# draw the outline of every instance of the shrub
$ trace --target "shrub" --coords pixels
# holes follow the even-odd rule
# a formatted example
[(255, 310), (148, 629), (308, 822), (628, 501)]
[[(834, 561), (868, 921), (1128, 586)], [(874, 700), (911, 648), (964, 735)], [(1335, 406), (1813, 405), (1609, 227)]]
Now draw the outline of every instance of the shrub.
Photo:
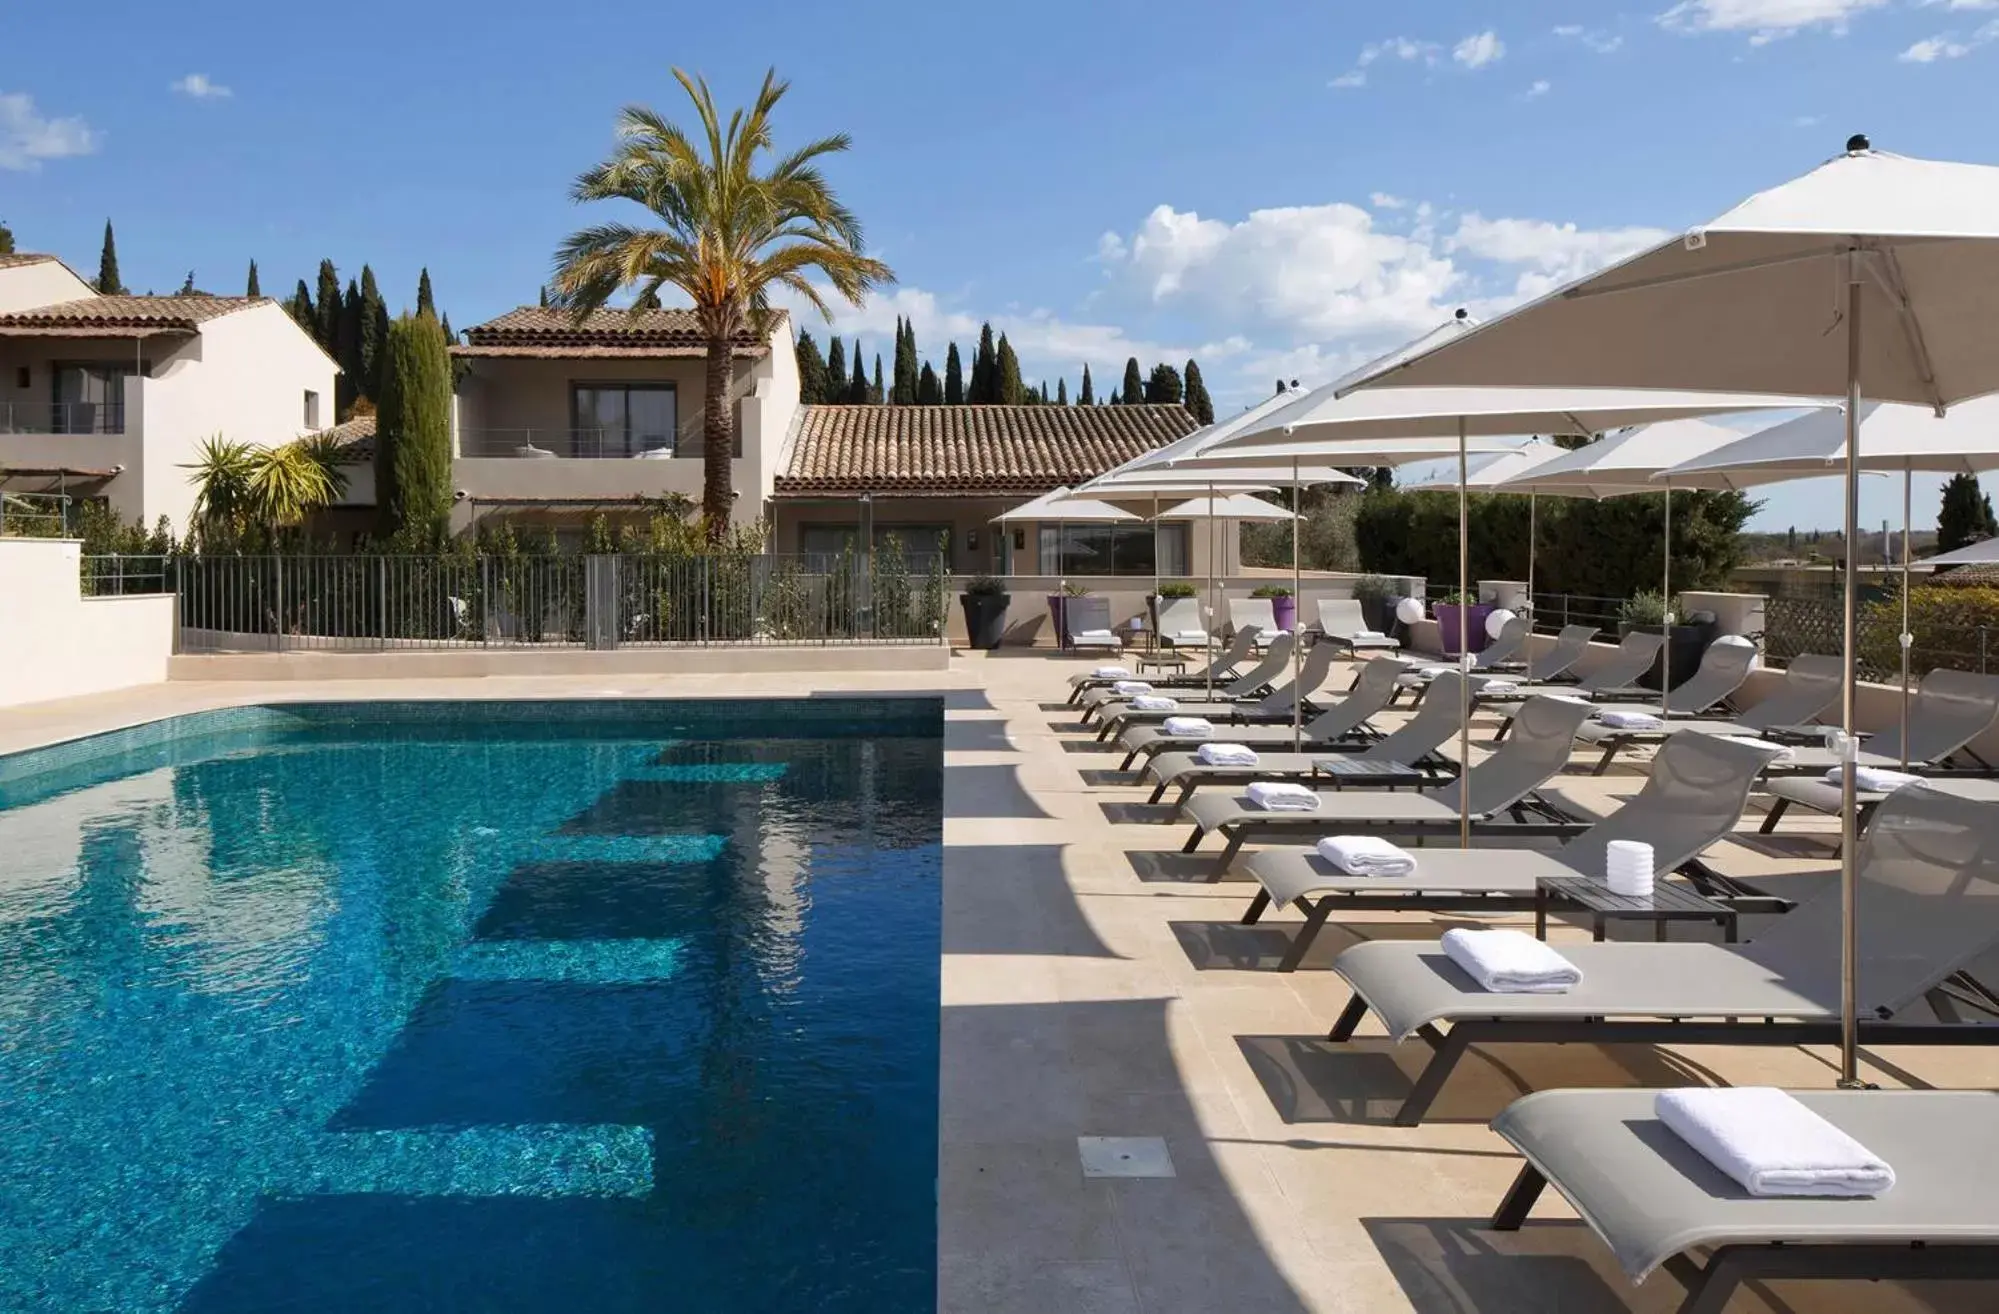
[(1166, 599), (1189, 598), (1197, 596), (1197, 589), (1192, 583), (1183, 581), (1172, 581), (1164, 583), (1159, 587), (1158, 596)]
[[(1928, 583), (1910, 591), (1909, 631), (1914, 639), (1910, 655), (1911, 671), (1918, 676), (1936, 667), (1980, 671), (1999, 650), (1999, 585), (1942, 587)], [(1901, 598), (1899, 593), (1863, 606), (1858, 617), (1862, 666), (1881, 673), (1900, 671)]]
[(1475, 605), (1476, 599), (1471, 595), (1463, 591), (1453, 590), (1431, 601), (1433, 606), (1455, 606), (1459, 607)]
[(1293, 596), (1293, 591), (1289, 586), (1279, 585), (1265, 585), (1253, 590), (1251, 596), (1257, 598), (1288, 598)]
[(1377, 574), (1364, 574), (1356, 579), (1353, 586), (1353, 597), (1363, 602), (1374, 602), (1391, 605), (1402, 596), (1402, 590), (1395, 582), (1385, 576)]
[(1620, 605), (1618, 617), (1622, 624), (1633, 626), (1661, 626), (1665, 623), (1666, 613), (1665, 601), (1662, 595), (1656, 591), (1644, 591), (1625, 599)]
[(1005, 596), (1009, 593), (1005, 581), (990, 575), (981, 575), (971, 579), (966, 585), (964, 591), (965, 595), (971, 597)]
[(1091, 594), (1091, 589), (1084, 585), (1077, 583), (1065, 583), (1061, 589), (1061, 595), (1069, 597), (1083, 597)]

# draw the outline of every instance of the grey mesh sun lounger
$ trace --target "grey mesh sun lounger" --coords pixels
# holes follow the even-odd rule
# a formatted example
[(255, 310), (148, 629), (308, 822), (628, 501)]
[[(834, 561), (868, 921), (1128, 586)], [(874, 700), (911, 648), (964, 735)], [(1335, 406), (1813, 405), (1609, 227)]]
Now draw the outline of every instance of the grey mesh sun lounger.
[[(1498, 638), (1486, 648), (1472, 655), (1471, 668), (1474, 672), (1489, 672), (1520, 669), (1522, 665), (1515, 660), (1531, 636), (1531, 621), (1522, 615), (1507, 622)], [(1420, 703), (1437, 674), (1458, 669), (1455, 663), (1431, 663), (1420, 665), (1399, 678), (1396, 698), (1404, 689), (1414, 691), (1414, 701)]]
[[(1632, 696), (1644, 692), (1633, 688), (1633, 683), (1650, 668), (1664, 643), (1664, 635), (1634, 632), (1625, 636), (1618, 648), (1598, 669), (1580, 678), (1563, 692), (1569, 696), (1591, 699)], [(1495, 693), (1489, 688), (1478, 698), (1481, 704), (1528, 697), (1537, 691), (1527, 687), (1513, 693)], [(1503, 742), (1511, 728), (1513, 718), (1507, 715), (1502, 721), (1494, 737), (1493, 743)]]
[(1268, 644), (1286, 632), (1276, 625), (1274, 603), (1270, 597), (1258, 598), (1231, 598), (1227, 600), (1231, 630), (1253, 629), (1259, 632), (1258, 644)]
[[(1603, 875), (1608, 845), (1615, 840), (1636, 840), (1652, 845), (1657, 876), (1686, 869), (1702, 893), (1731, 895), (1740, 907), (1747, 892), (1698, 864), (1699, 855), (1734, 829), (1770, 752), (1741, 743), (1697, 733), (1673, 737), (1654, 758), (1647, 783), (1638, 795), (1555, 850), (1424, 849), (1415, 876), (1404, 878), (1356, 877), (1341, 871), (1312, 850), (1263, 849), (1244, 858), (1244, 869), (1262, 885), (1241, 921), (1255, 925), (1272, 903), (1296, 905), (1306, 916), (1280, 966), (1294, 971), (1325, 923), (1335, 914), (1356, 911), (1518, 911), (1534, 909), (1537, 880), (1544, 876)], [(1779, 911), (1790, 906), (1773, 900), (1763, 905)]]
[[(1370, 737), (1369, 721), (1386, 707), (1401, 663), (1384, 657), (1363, 664), (1347, 694), (1302, 725), (1305, 742), (1316, 747), (1331, 747)], [(1211, 739), (1168, 736), (1163, 724), (1135, 725), (1121, 734), (1119, 744), (1127, 751), (1119, 770), (1130, 770), (1137, 759), (1171, 751), (1192, 751)], [(1230, 726), (1226, 739), (1256, 748), (1283, 749), (1294, 743), (1288, 727), (1279, 725)]]
[(1064, 600), (1063, 613), (1067, 645), (1073, 649), (1094, 649), (1115, 652), (1122, 651), (1123, 642), (1112, 629), (1109, 599), (1096, 596), (1069, 596)]
[[(1553, 1185), (1606, 1244), (1634, 1284), (1662, 1266), (1686, 1289), (1681, 1314), (1720, 1314), (1740, 1283), (1779, 1279), (1952, 1280), (1999, 1278), (1999, 1199), (1991, 1185), (1999, 1176), (1999, 1095), (1989, 1091), (1813, 1090), (1794, 1092), (1795, 1098), (1893, 1166), (1897, 1185), (1879, 1197), (1832, 1199), (1751, 1196), (1656, 1118), (1652, 1091), (1562, 1091), (1533, 1093), (1511, 1104), (1491, 1126), (1527, 1160), (1490, 1224), (1495, 1231), (1517, 1231), (1547, 1185)], [(1696, 1249), (1710, 1252), (1704, 1266), (1691, 1256)]]
[(1393, 653), (1399, 650), (1399, 643), (1387, 635), (1369, 631), (1360, 603), (1356, 598), (1321, 599), (1318, 604), (1319, 626), (1322, 640), (1338, 646), (1350, 652), (1373, 651)]
[[(1215, 785), (1242, 785), (1261, 780), (1309, 780), (1315, 773), (1315, 762), (1338, 754), (1360, 764), (1418, 769), (1433, 777), (1455, 772), (1455, 763), (1437, 757), (1437, 750), (1459, 730), (1458, 687), (1461, 676), (1449, 671), (1439, 679), (1447, 693), (1421, 707), (1401, 727), (1385, 737), (1367, 744), (1307, 746), (1300, 751), (1264, 753), (1254, 766), (1211, 765), (1201, 762), (1193, 751), (1180, 750), (1156, 755), (1146, 769), (1157, 783), (1150, 801), (1156, 803), (1170, 790), (1179, 790), (1174, 806), (1176, 814), (1199, 787)], [(1376, 780), (1363, 776), (1335, 782), (1343, 789), (1357, 785), (1416, 783), (1393, 775)]]
[[(1667, 717), (1692, 717), (1708, 711), (1732, 697), (1746, 681), (1757, 657), (1757, 649), (1748, 641), (1725, 642), (1718, 640), (1705, 650), (1693, 675), (1665, 694), (1663, 703)], [(1656, 699), (1648, 703), (1636, 703), (1629, 707), (1600, 707), (1596, 714), (1616, 710), (1657, 713), (1662, 702)]]
[(1195, 597), (1162, 598), (1157, 607), (1157, 640), (1168, 648), (1186, 646), (1205, 648), (1211, 640), (1204, 622), (1200, 601)]
[[(1581, 971), (1581, 983), (1565, 993), (1536, 995), (1487, 993), (1445, 956), (1438, 942), (1378, 941), (1349, 947), (1332, 964), (1354, 992), (1328, 1039), (1346, 1042), (1371, 1010), (1397, 1042), (1420, 1036), (1435, 1052), (1395, 1117), (1399, 1125), (1417, 1125), (1467, 1047), (1512, 1043), (1802, 1045), (1837, 1041), (1839, 1027), (1841, 916), (1839, 891), (1830, 889), (1776, 920), (1754, 941), (1740, 945), (1681, 942), (1564, 943), (1559, 951)], [(1898, 792), (1882, 805), (1859, 856), (1859, 1037), (1861, 1044), (1983, 1044), (1999, 1041), (1999, 1023), (1958, 1022), (1957, 997), (1947, 987), (1968, 963), (1999, 940), (1999, 817), (1990, 806), (1917, 785)], [(1940, 1022), (1910, 1019), (1909, 1009), (1926, 998)], [(1999, 1011), (1988, 992), (1978, 991), (1971, 1002), (1984, 1012)]]
[(1586, 723), (1578, 737), (1586, 743), (1604, 747), (1604, 754), (1593, 774), (1604, 774), (1617, 752), (1636, 745), (1655, 744), (1672, 735), (1689, 730), (1714, 734), (1762, 737), (1807, 726), (1838, 701), (1841, 675), (1839, 659), (1825, 655), (1803, 654), (1790, 661), (1780, 690), (1731, 719), (1694, 719), (1676, 722), (1656, 729), (1621, 729), (1594, 722)]
[[(1415, 834), (1448, 828), (1454, 836), (1460, 822), (1461, 783), (1454, 781), (1406, 793), (1322, 791), (1317, 811), (1267, 811), (1249, 802), (1246, 796), (1207, 795), (1190, 800), (1185, 810), (1194, 827), (1182, 851), (1193, 852), (1208, 833), (1219, 832), (1226, 845), (1209, 880), (1220, 881), (1245, 842), (1270, 838), (1305, 839), (1356, 830), (1385, 830)], [(1575, 730), (1588, 710), (1579, 704), (1550, 698), (1534, 698), (1519, 713), (1521, 730), (1513, 742), (1463, 773), (1469, 789), (1469, 812), (1475, 828), (1486, 824), (1515, 836), (1574, 834), (1584, 827), (1537, 796), (1536, 791), (1559, 771), (1568, 758)]]
[[(1146, 681), (1161, 689), (1205, 688), (1212, 679), (1217, 685), (1234, 681), (1236, 668), (1249, 658), (1254, 646), (1254, 634), (1246, 631), (1238, 634), (1211, 664), (1202, 670), (1168, 677), (1150, 678)], [(1069, 676), (1071, 692), (1067, 700), (1071, 705), (1079, 704), (1090, 693), (1109, 689), (1125, 677), (1102, 677), (1086, 672)]]
[[(1315, 652), (1306, 654), (1296, 680), (1275, 688), (1256, 703), (1188, 701), (1171, 711), (1149, 711), (1132, 708), (1128, 702), (1106, 703), (1098, 709), (1098, 741), (1115, 740), (1134, 725), (1159, 724), (1172, 717), (1194, 716), (1240, 723), (1271, 723), (1291, 721), (1295, 698), (1307, 709), (1313, 708), (1311, 697), (1322, 687), (1332, 671), (1332, 654)], [(1288, 658), (1291, 654), (1295, 636), (1281, 635), (1271, 647), (1283, 647)]]

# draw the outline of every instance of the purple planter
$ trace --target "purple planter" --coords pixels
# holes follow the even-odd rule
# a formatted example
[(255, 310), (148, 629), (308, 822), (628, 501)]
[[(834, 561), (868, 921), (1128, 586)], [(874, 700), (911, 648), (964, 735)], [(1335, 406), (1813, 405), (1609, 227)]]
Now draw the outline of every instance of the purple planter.
[(1297, 598), (1280, 596), (1271, 598), (1273, 618), (1277, 628), (1281, 631), (1296, 633), (1296, 614)]
[[(1486, 620), (1495, 609), (1494, 604), (1480, 603), (1469, 606), (1438, 604), (1434, 606), (1433, 613), (1438, 622), (1445, 655), (1458, 655), (1465, 651), (1480, 652), (1488, 645), (1489, 638), (1486, 628)], [(1468, 638), (1468, 647), (1463, 644)]]

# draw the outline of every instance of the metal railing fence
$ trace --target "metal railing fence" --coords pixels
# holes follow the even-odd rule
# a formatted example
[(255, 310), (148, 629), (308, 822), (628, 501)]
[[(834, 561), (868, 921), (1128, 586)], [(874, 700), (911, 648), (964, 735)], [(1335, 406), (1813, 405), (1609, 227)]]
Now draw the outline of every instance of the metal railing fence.
[(57, 435), (122, 434), (125, 430), (125, 409), (122, 402), (12, 402), (0, 402), (0, 434), (44, 434)]

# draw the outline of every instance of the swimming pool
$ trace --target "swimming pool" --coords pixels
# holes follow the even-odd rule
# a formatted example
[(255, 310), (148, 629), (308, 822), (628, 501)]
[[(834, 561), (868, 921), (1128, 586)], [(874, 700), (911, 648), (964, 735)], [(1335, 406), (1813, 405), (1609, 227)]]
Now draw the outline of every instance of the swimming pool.
[(920, 1310), (934, 1307), (942, 716), (937, 700), (295, 704), (205, 713), (0, 760), (0, 1310), (424, 1310)]

